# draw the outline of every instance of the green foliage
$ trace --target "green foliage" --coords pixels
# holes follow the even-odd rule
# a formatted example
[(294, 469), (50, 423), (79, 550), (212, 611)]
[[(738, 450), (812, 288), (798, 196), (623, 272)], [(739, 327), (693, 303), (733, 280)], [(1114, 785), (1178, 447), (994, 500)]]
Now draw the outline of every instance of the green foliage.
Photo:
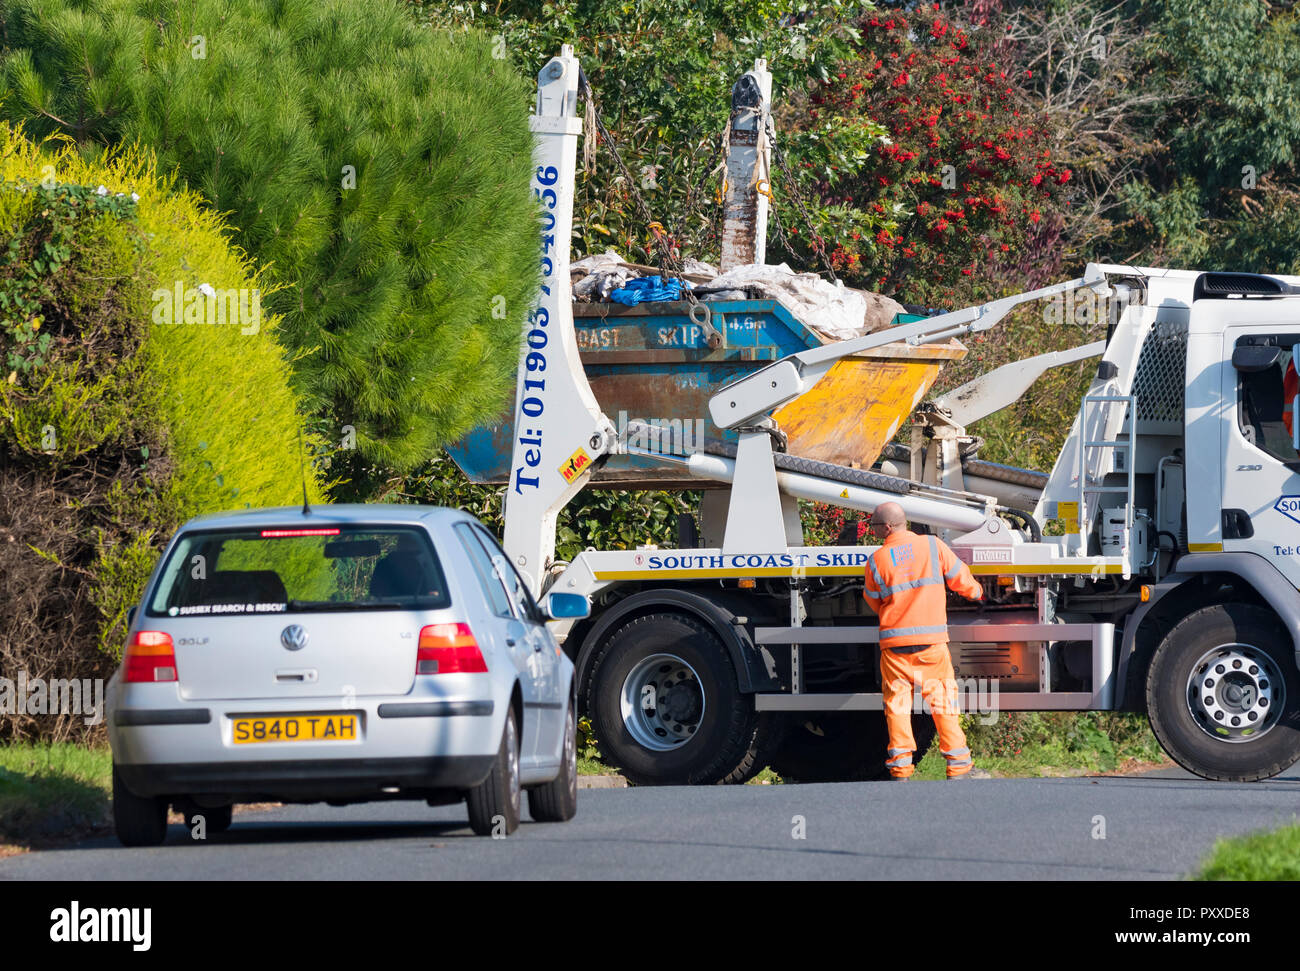
[(1197, 880), (1249, 880), (1294, 881), (1300, 878), (1300, 823), (1293, 823), (1271, 832), (1255, 833), (1216, 841), (1212, 853), (1193, 878)]
[[(275, 334), (278, 319), (270, 315), (253, 326), (158, 323), (158, 281), (236, 290), (263, 286), (247, 257), (226, 242), (222, 221), (196, 195), (157, 178), (151, 157), (135, 149), (89, 159), (67, 143), (34, 144), (6, 124), (0, 124), (0, 231), (19, 258), (0, 261), (0, 293), (9, 296), (0, 337), (0, 353), (18, 362), (0, 382), (0, 597), (8, 607), (0, 622), (0, 666), (41, 677), (103, 674), (120, 653), (128, 608), (137, 602), (162, 544), (182, 521), (198, 513), (222, 508), (296, 503), (303, 487), (298, 406)], [(66, 718), (56, 726), (2, 725), (0, 734), (76, 730)], [(308, 469), (306, 488), (316, 502), (323, 492)], [(29, 340), (29, 330), (50, 338), (43, 344)]]
[[(569, 561), (590, 546), (599, 549), (628, 549), (645, 544), (676, 546), (677, 514), (693, 511), (699, 494), (641, 491), (622, 492), (587, 489), (580, 493), (560, 514), (557, 526), (556, 557)], [(437, 457), (413, 474), (391, 480), (379, 498), (392, 501), (405, 501), (460, 508), (476, 516), (498, 536), (503, 535), (502, 489), (470, 483), (448, 455), (441, 451)]]
[[(624, 0), (563, 0), (551, 3), (412, 3), (432, 24), (457, 29), (476, 27), (491, 35), (523, 74), (531, 79), (563, 44), (573, 44), (600, 106), (600, 113), (649, 206), (682, 254), (717, 261), (719, 248), (713, 203), (719, 184), (720, 136), (728, 121), (731, 86), (762, 57), (773, 75), (774, 98), (783, 99), (812, 79), (828, 78), (835, 59), (847, 52), (857, 30), (850, 19), (860, 6), (839, 0), (790, 5), (769, 0), (660, 0), (654, 3), (628, 3)], [(602, 144), (591, 174), (579, 177), (575, 207), (574, 257), (617, 247), (627, 259), (656, 263), (653, 235), (632, 199), (632, 192)], [(843, 147), (852, 133), (827, 130), (828, 142), (847, 154), (861, 151), (860, 146)], [(817, 208), (815, 216), (828, 223), (828, 210)], [(793, 223), (793, 214), (779, 217)]]
[[(871, 145), (871, 155), (843, 173), (828, 163), (817, 183), (824, 198), (838, 199), (858, 212), (892, 218), (898, 223), (865, 237), (857, 232), (838, 239), (832, 257), (838, 269), (859, 285), (919, 302), (943, 305), (1000, 295), (1006, 273), (1031, 249), (1057, 237), (1060, 226), (1051, 217), (1060, 187), (1069, 181), (1072, 171), (1053, 160), (1047, 124), (1027, 111), (1021, 80), (1008, 70), (1007, 57), (987, 31), (968, 31), (951, 14), (924, 6), (912, 12), (895, 11), (864, 14), (854, 56), (841, 62), (835, 75), (811, 92), (809, 116), (814, 124), (832, 121), (837, 130), (849, 125), (877, 124), (888, 136)], [(1033, 276), (1051, 276), (1055, 260), (1034, 267)]]
[(991, 762), (1004, 772), (1015, 772), (1042, 767), (1087, 769), (1093, 771), (1114, 771), (1122, 761), (1131, 759), (1147, 762), (1162, 761), (1163, 756), (1144, 716), (1110, 712), (999, 712), (991, 723), (984, 725), (983, 716), (962, 715), (963, 729), (978, 765)]
[(88, 748), (74, 743), (36, 744), (0, 744), (0, 843), (27, 845), (47, 839), (83, 835), (108, 825), (111, 787), (111, 753), (106, 746)]
[[(281, 3), (153, 0), (15, 0), (5, 14), (8, 53), (0, 65), (11, 92), (2, 109), (35, 133), (71, 136), (85, 152), (136, 141), (153, 149), (164, 172), (173, 169), (238, 231), (237, 241), (265, 267), (267, 308), (283, 317), (279, 337), (290, 351), (297, 386), (311, 401), (321, 435), (334, 440), (352, 425), (356, 446), (349, 474), (359, 479), (372, 475), (374, 462), (404, 470), (420, 463), (434, 447), (498, 414), (511, 389), (523, 319), (538, 283), (536, 204), (528, 190), (533, 142), (527, 123), (529, 87), (478, 34), (449, 35), (421, 27), (400, 4), (296, 0)], [(159, 276), (163, 288), (191, 275)]]
[(24, 376), (47, 360), (52, 336), (49, 329), (39, 332), (45, 321), (41, 308), (58, 302), (52, 283), (72, 258), (81, 225), (101, 218), (120, 219), (133, 216), (133, 203), (127, 197), (98, 194), (88, 186), (37, 184), (23, 181), (3, 187), (7, 210), (2, 218), (7, 222), (22, 219), (29, 227), (26, 233), (10, 237), (0, 257), (0, 323), (8, 350), (6, 367)]
[(584, 716), (577, 722), (577, 758), (591, 760), (599, 760), (600, 756), (598, 739), (595, 734), (593, 726), (589, 717)]
[(1143, 38), (1140, 87), (1152, 96), (1139, 121), (1152, 135), (1152, 149), (1139, 161), (1139, 173), (1115, 191), (1123, 214), (1112, 237), (1098, 243), (1094, 250), (1103, 255), (1120, 254), (1131, 262), (1202, 269), (1295, 273), (1300, 269), (1300, 251), (1295, 244), (1300, 225), (1300, 169), (1296, 164), (1300, 133), (1300, 15), (1291, 5), (1269, 5), (1259, 0), (1143, 0), (1135, 5), (1134, 19), (1149, 26)]

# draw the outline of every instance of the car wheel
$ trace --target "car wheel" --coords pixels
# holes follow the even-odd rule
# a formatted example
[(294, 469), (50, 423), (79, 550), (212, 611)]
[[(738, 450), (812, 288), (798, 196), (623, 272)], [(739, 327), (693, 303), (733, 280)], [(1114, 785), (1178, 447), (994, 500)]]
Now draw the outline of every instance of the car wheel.
[(571, 702), (566, 716), (560, 774), (551, 782), (529, 789), (528, 794), (530, 816), (537, 822), (562, 822), (570, 820), (576, 815), (577, 801), (576, 732), (576, 718), (574, 707)]
[(1300, 688), (1290, 636), (1270, 611), (1254, 605), (1222, 604), (1200, 609), (1176, 624), (1153, 655), (1147, 678), (1147, 710), (1152, 729), (1162, 746), (1177, 763), (1200, 777), (1218, 781), (1253, 781), (1277, 775), (1300, 759)]
[(519, 769), (519, 740), (514, 711), (510, 708), (507, 713), (501, 744), (493, 768), (483, 783), (468, 792), (467, 801), (471, 828), (478, 836), (507, 836), (516, 831), (520, 823), (522, 798)]
[(753, 697), (740, 692), (737, 674), (718, 634), (702, 620), (680, 613), (658, 613), (635, 618), (611, 634), (594, 660), (586, 699), (603, 757), (636, 785), (741, 783), (762, 769), (783, 725), (775, 715), (755, 711)]
[(181, 797), (172, 801), (173, 809), (185, 818), (185, 825), (191, 829), (194, 825), (194, 816), (204, 817), (204, 825), (206, 833), (222, 833), (229, 829), (233, 821), (233, 804), (214, 808), (204, 807), (188, 797)]
[(119, 771), (115, 765), (112, 774), (112, 807), (116, 836), (125, 847), (159, 846), (166, 838), (168, 801), (163, 797), (140, 797), (130, 791), (122, 779)]

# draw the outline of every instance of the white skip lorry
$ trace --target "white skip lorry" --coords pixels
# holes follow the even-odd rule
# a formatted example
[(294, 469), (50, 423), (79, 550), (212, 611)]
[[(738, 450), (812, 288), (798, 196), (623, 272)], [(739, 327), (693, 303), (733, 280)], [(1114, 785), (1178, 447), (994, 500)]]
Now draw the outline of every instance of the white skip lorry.
[[(1145, 712), (1164, 750), (1182, 766), (1209, 780), (1258, 780), (1278, 774), (1300, 759), (1300, 428), (1286, 419), (1296, 403), (1291, 363), (1300, 346), (1300, 278), (1090, 264), (1079, 279), (762, 361), (708, 398), (708, 424), (730, 438), (684, 449), (660, 440), (663, 424), (644, 420), (620, 427), (604, 412), (584, 370), (571, 302), (568, 252), (578, 136), (578, 64), (568, 47), (538, 76), (535, 187), (546, 213), (539, 245), (545, 284), (528, 324), (520, 362), (505, 507), (504, 548), (536, 594), (554, 590), (588, 595), (594, 610), (569, 630), (564, 644), (578, 668), (579, 708), (591, 718), (603, 753), (638, 784), (741, 782), (766, 765), (797, 780), (871, 778), (883, 772), (885, 741), (875, 619), (860, 595), (868, 547), (845, 535), (836, 546), (805, 546), (797, 504), (802, 498), (869, 513), (883, 500), (899, 502), (913, 523), (942, 535), (985, 587), (988, 606), (950, 605), (951, 649), (967, 706), (1001, 710)], [(1094, 297), (1111, 312), (1105, 340), (1000, 369), (917, 409), (911, 448), (891, 444), (874, 470), (790, 455), (773, 413), (808, 393), (839, 361), (858, 360), (885, 345), (924, 348), (994, 327), (1016, 305), (1073, 294)], [(605, 464), (623, 454), (700, 481), (699, 522), (676, 548), (590, 549), (566, 563), (554, 559), (557, 514)], [(1100, 360), (1065, 444), (1049, 474), (1010, 469), (971, 456), (965, 425), (1015, 400), (1047, 366), (1092, 357)], [(699, 355), (724, 353), (725, 319)], [(919, 748), (930, 739), (928, 716), (916, 718)]]

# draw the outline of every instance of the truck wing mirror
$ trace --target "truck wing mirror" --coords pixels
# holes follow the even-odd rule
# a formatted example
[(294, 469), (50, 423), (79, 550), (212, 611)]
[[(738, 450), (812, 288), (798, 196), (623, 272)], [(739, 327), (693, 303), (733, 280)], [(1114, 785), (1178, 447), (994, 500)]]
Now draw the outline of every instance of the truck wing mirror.
[(1232, 365), (1238, 371), (1250, 373), (1263, 371), (1273, 366), (1280, 358), (1282, 350), (1279, 346), (1257, 345), (1242, 345), (1235, 348), (1232, 355)]

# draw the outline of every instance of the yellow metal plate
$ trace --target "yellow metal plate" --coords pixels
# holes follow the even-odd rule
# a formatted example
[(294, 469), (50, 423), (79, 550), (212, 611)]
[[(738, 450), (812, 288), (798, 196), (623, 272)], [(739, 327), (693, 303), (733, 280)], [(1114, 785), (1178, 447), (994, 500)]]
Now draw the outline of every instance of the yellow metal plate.
[(847, 466), (870, 467), (929, 391), (945, 362), (966, 356), (966, 349), (955, 340), (945, 345), (914, 347), (896, 344), (872, 350), (870, 360), (851, 358), (837, 362), (812, 390), (774, 413), (774, 417), (788, 437), (788, 451), (801, 457)]
[(237, 718), (233, 720), (233, 740), (235, 744), (252, 744), (269, 742), (318, 741), (355, 741), (358, 737), (357, 715), (353, 714), (329, 715), (271, 716), (256, 718)]

